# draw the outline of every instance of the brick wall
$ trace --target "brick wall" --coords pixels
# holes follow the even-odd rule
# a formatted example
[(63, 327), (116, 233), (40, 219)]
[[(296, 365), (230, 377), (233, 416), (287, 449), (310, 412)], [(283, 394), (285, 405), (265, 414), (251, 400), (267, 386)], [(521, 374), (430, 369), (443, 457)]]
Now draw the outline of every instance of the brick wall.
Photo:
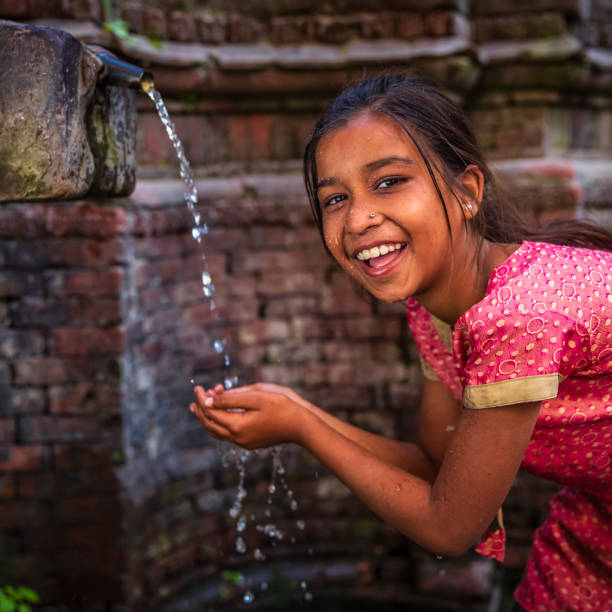
[[(204, 247), (216, 288), (214, 317), (201, 289), (202, 260), (183, 201), (174, 152), (148, 99), (139, 97), (139, 182), (130, 199), (71, 202), (10, 203), (0, 208), (0, 502), (1, 575), (36, 587), (48, 606), (61, 603), (68, 609), (188, 609), (200, 602), (232, 611), (248, 587), (259, 601), (303, 601), (302, 579), (317, 602), (344, 593), (337, 610), (374, 599), (427, 609), (486, 609), (499, 594), (492, 564), (472, 557), (452, 562), (435, 560), (379, 521), (304, 452), (283, 448), (284, 482), (299, 504), (294, 511), (282, 481), (268, 505), (271, 457), (253, 457), (246, 463), (246, 554), (236, 552), (236, 520), (227, 513), (237, 494), (238, 474), (187, 411), (193, 379), (207, 385), (226, 373), (210, 338), (226, 338), (234, 370), (243, 382), (265, 379), (293, 386), (309, 399), (373, 431), (413, 439), (421, 378), (401, 307), (367, 303), (358, 297), (324, 252), (306, 204), (299, 168), (304, 143), (321, 108), (349, 78), (390, 65), (429, 73), (464, 104), (495, 167), (525, 207), (546, 218), (587, 213), (612, 228), (610, 155), (612, 135), (610, 12), (605, 1), (551, 0), (476, 2), (384, 2), (322, 3), (312, 0), (207, 3), (125, 2), (117, 15), (131, 22), (131, 43), (113, 41), (93, 20), (104, 16), (97, 0), (0, 2), (0, 16), (19, 20), (61, 18), (60, 25), (87, 41), (105, 44), (133, 62), (146, 64), (154, 74), (198, 178), (202, 215), (211, 228)], [(505, 506), (509, 535), (508, 566), (523, 564), (533, 529), (543, 518), (554, 486), (521, 476)], [(272, 521), (286, 533), (282, 541), (274, 540), (257, 529)], [(267, 557), (264, 563), (254, 558), (257, 548)]]

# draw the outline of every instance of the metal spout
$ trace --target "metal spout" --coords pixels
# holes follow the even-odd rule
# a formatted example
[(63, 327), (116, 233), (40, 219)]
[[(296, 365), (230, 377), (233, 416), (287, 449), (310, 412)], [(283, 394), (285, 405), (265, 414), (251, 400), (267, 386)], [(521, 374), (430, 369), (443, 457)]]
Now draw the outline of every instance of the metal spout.
[(100, 79), (112, 85), (127, 87), (147, 93), (154, 88), (154, 79), (151, 73), (137, 66), (118, 59), (106, 50), (100, 47), (90, 46), (88, 48), (91, 52), (97, 65)]

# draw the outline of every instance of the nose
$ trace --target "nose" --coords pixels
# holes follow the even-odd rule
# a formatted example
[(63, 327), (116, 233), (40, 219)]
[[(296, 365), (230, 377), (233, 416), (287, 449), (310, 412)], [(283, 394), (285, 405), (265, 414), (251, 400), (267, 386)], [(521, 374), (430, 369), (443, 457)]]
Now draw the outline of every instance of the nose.
[(380, 223), (380, 215), (376, 214), (375, 210), (370, 199), (364, 193), (359, 195), (354, 195), (351, 199), (345, 221), (346, 226), (346, 231), (353, 234), (363, 234), (370, 228)]

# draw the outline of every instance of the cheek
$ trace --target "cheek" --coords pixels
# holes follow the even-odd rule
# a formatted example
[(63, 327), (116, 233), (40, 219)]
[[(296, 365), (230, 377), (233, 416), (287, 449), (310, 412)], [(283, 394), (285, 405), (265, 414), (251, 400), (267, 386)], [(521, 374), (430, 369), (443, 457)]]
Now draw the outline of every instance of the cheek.
[(323, 234), (326, 246), (332, 253), (336, 259), (343, 253), (342, 235), (337, 223), (326, 219), (323, 223)]

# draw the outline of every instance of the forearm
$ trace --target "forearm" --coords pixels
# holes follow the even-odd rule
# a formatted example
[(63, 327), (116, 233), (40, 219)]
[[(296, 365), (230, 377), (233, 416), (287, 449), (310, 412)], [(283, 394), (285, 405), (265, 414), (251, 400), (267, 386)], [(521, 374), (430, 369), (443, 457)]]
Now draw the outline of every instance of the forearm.
[(450, 554), (444, 517), (438, 517), (436, 508), (431, 502), (432, 485), (425, 480), (393, 464), (388, 463), (356, 441), (349, 438), (313, 413), (301, 429), (302, 433), (299, 443), (332, 471), (341, 480), (367, 505), (384, 520), (427, 549), (443, 554)]
[(309, 407), (311, 412), (327, 425), (342, 435), (365, 449), (385, 463), (394, 465), (430, 483), (434, 481), (437, 471), (434, 465), (421, 448), (416, 444), (394, 440), (365, 431), (338, 418), (311, 404)]

